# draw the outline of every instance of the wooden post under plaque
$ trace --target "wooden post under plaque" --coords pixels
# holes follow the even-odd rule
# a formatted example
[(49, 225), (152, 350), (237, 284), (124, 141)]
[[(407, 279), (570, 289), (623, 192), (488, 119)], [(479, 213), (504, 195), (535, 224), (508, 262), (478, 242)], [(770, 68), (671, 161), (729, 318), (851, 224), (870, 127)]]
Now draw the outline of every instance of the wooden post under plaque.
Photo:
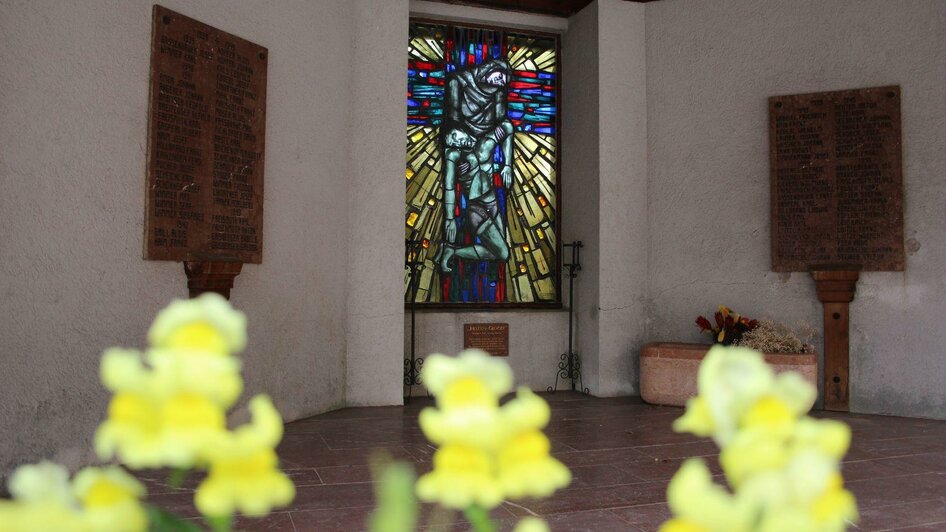
[(860, 267), (846, 265), (844, 266), (812, 266), (810, 272), (815, 282), (818, 299), (823, 303), (824, 341), (824, 410), (849, 412), (849, 303), (853, 300)]
[(184, 268), (188, 281), (189, 297), (194, 298), (206, 292), (215, 292), (229, 299), (235, 278), (241, 271), (243, 263), (238, 262), (184, 261)]

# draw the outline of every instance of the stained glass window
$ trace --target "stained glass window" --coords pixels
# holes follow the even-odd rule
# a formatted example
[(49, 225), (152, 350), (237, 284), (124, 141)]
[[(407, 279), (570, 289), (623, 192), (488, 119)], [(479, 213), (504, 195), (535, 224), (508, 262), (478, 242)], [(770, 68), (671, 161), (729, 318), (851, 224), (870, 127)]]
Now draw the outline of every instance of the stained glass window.
[(405, 277), (405, 301), (409, 301), (414, 290), (416, 303), (485, 305), (552, 304), (559, 302), (558, 247), (558, 38), (552, 35), (412, 21), (408, 51), (406, 203), (405, 223), (408, 260), (418, 264), (417, 284), (412, 291), (409, 269)]

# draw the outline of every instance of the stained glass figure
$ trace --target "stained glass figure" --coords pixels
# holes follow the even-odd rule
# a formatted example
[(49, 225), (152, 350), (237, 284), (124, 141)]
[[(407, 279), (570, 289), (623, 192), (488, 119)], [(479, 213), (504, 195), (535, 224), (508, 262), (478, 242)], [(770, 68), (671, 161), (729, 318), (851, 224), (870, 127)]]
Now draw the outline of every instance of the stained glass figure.
[[(554, 303), (558, 301), (557, 219), (557, 37), (501, 30), (412, 22), (410, 31), (407, 98), (406, 239), (420, 244), (408, 254), (423, 263), (416, 293), (417, 303), (469, 304)], [(410, 299), (409, 278), (405, 276), (405, 299)]]

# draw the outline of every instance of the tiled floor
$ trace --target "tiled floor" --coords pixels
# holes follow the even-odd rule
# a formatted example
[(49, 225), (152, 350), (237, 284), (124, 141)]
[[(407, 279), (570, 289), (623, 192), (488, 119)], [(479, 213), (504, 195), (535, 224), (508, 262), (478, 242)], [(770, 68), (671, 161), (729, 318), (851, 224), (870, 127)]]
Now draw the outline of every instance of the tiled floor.
[[(546, 432), (553, 442), (553, 454), (570, 467), (575, 477), (571, 485), (548, 500), (503, 504), (493, 515), (509, 530), (520, 517), (533, 512), (546, 518), (554, 531), (654, 531), (668, 516), (664, 492), (668, 481), (685, 457), (706, 456), (717, 473), (716, 448), (711, 442), (671, 432), (671, 421), (681, 414), (682, 409), (647, 405), (636, 398), (599, 399), (568, 392), (546, 395), (552, 407), (552, 420)], [(283, 466), (297, 484), (297, 496), (291, 507), (262, 520), (238, 522), (243, 530), (361, 531), (374, 501), (367, 460), (379, 447), (396, 459), (413, 462), (419, 474), (429, 470), (432, 451), (416, 424), (417, 412), (430, 401), (416, 398), (405, 407), (356, 408), (345, 409), (289, 423), (279, 453)], [(842, 469), (848, 485), (857, 497), (862, 517), (859, 530), (946, 530), (946, 422), (892, 417), (819, 413), (815, 414), (844, 420), (852, 427), (854, 440)], [(195, 478), (181, 490), (169, 490), (154, 476), (148, 481), (152, 501), (185, 513), (190, 511)], [(453, 516), (458, 529), (463, 529), (461, 517)]]

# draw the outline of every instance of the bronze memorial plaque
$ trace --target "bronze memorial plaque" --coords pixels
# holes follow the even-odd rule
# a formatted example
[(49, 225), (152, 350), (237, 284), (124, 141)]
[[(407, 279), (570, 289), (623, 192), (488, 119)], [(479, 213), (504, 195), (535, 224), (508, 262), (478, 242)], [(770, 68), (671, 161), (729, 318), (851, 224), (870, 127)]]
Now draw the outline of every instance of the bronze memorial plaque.
[(476, 323), (474, 324), (464, 324), (464, 349), (474, 348), (483, 350), (494, 356), (508, 356), (509, 352), (509, 323)]
[(153, 260), (243, 262), (260, 264), (262, 257), (263, 183), (267, 49), (160, 6), (154, 6), (152, 41), (144, 257)]
[(769, 102), (771, 192), (772, 269), (779, 272), (808, 271), (811, 265), (838, 264), (856, 265), (867, 271), (903, 271), (904, 265), (902, 192), (900, 87), (883, 87), (820, 93), (770, 97)]

